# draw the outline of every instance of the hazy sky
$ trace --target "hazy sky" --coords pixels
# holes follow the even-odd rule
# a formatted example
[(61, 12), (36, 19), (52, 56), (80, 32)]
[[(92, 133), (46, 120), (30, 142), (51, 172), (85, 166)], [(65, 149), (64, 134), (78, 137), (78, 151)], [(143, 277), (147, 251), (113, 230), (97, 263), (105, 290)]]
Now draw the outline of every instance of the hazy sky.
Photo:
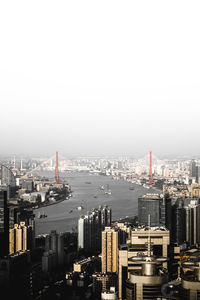
[(142, 155), (150, 150), (157, 154), (164, 153), (187, 154), (200, 154), (200, 16), (200, 1), (138, 1), (88, 1), (84, 0), (78, 1), (33, 1), (0, 1), (0, 101), (1, 105), (0, 128), (0, 154), (12, 153), (51, 154), (58, 150), (62, 153), (95, 155), (100, 154), (121, 154)]

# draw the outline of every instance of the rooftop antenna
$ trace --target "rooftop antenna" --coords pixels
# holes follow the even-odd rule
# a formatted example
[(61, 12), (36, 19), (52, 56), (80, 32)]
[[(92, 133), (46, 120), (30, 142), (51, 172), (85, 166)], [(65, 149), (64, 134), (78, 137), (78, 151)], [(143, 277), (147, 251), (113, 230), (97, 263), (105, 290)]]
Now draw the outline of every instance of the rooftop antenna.
[(149, 228), (148, 237), (147, 252), (148, 257), (152, 256), (151, 255), (151, 217), (149, 213), (148, 215), (148, 230)]

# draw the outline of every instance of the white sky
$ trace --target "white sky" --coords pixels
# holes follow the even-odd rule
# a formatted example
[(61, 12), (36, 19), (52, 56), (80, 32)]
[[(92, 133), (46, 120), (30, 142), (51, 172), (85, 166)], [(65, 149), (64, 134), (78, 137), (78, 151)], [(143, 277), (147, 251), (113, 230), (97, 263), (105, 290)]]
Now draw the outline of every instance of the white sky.
[(1, 112), (0, 123), (0, 154), (12, 153), (51, 154), (57, 150), (66, 154), (121, 154), (142, 155), (150, 150), (157, 154), (165, 153), (176, 154), (200, 154), (199, 122), (200, 124), (200, 1), (115, 1), (74, 1), (10, 1), (0, 1), (0, 108)]

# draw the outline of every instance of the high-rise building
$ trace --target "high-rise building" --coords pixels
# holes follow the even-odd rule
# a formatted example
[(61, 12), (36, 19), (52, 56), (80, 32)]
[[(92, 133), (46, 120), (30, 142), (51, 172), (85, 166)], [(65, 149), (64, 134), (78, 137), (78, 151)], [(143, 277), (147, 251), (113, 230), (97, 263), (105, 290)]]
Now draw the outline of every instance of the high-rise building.
[[(141, 269), (130, 271), (128, 278), (126, 282), (126, 299), (129, 300), (158, 299), (157, 298), (162, 296), (161, 288), (163, 284), (168, 281), (168, 274), (167, 269), (163, 268), (163, 266), (167, 261), (167, 255), (164, 253), (164, 257), (160, 257), (152, 255), (152, 246), (155, 244), (156, 240), (155, 232), (152, 232), (150, 225), (150, 214), (149, 217), (149, 223), (148, 230), (146, 230), (148, 233), (146, 246), (147, 250), (147, 255), (131, 257), (129, 261), (138, 266), (139, 264)], [(157, 236), (158, 240), (161, 238)]]
[(59, 233), (59, 234), (54, 230), (52, 230), (50, 234), (45, 237), (45, 252), (43, 253), (42, 262), (42, 268), (44, 272), (48, 272), (58, 265), (62, 265), (64, 262), (64, 237), (63, 233)]
[(9, 251), (9, 211), (7, 203), (8, 199), (8, 192), (6, 186), (5, 188), (1, 188), (0, 193), (0, 246), (0, 257), (3, 257), (8, 255)]
[(161, 222), (161, 213), (160, 206), (161, 208), (162, 199), (160, 195), (158, 194), (145, 194), (147, 195), (140, 196), (138, 199), (138, 220), (140, 225), (148, 225), (148, 216), (150, 213), (151, 219), (151, 225), (154, 226), (159, 226)]
[(117, 273), (118, 269), (118, 232), (113, 229), (110, 227), (105, 227), (105, 229), (102, 233), (102, 273)]
[[(138, 265), (133, 262), (132, 257), (140, 257), (147, 256), (148, 252), (146, 246), (148, 242), (149, 234), (151, 235), (151, 255), (161, 256), (168, 257), (169, 253), (168, 248), (170, 243), (169, 230), (163, 227), (161, 228), (153, 227), (152, 226), (150, 232), (146, 226), (139, 228), (133, 228), (131, 234), (130, 245), (122, 245), (119, 250), (118, 259), (119, 257), (118, 266), (118, 280), (119, 298), (120, 300), (125, 299), (126, 295), (126, 280), (130, 277), (130, 273), (135, 270), (140, 270), (140, 266), (138, 269)], [(167, 263), (165, 260), (163, 263), (163, 267), (167, 268)]]
[(15, 187), (16, 185), (15, 178), (13, 173), (11, 169), (10, 170), (7, 166), (1, 165), (0, 166), (0, 185), (5, 186)]
[(25, 222), (20, 222), (20, 224), (15, 224), (13, 228), (9, 230), (9, 254), (13, 254), (20, 251), (26, 251), (27, 249), (28, 231), (26, 225), (25, 227)]
[(78, 221), (78, 249), (83, 249), (87, 251), (95, 251), (99, 252), (101, 249), (101, 233), (103, 229), (104, 231), (105, 226), (110, 226), (111, 224), (111, 209), (106, 206), (102, 207), (99, 207), (99, 209), (94, 209), (86, 214), (86, 215), (80, 217)]
[(185, 223), (186, 227), (186, 240), (190, 246), (195, 245), (200, 245), (200, 205), (198, 200), (191, 200), (189, 205), (186, 208), (185, 206), (186, 219)]
[(195, 160), (191, 160), (190, 162), (189, 169), (189, 176), (192, 177), (196, 177), (196, 164)]
[(171, 240), (174, 243), (178, 245), (180, 245), (184, 243), (186, 239), (185, 222), (185, 212), (184, 203), (183, 199), (177, 199), (175, 203), (172, 207), (172, 227), (170, 232)]
[(172, 228), (172, 205), (170, 195), (168, 193), (164, 193), (164, 195), (160, 204), (160, 214), (161, 212), (160, 221), (161, 225), (165, 226), (168, 230), (171, 230)]
[(136, 265), (141, 265), (141, 269), (136, 271), (131, 271), (126, 283), (126, 299), (129, 300), (157, 299), (162, 296), (161, 288), (163, 284), (168, 281), (168, 276), (166, 272), (162, 267), (162, 263), (167, 260), (164, 258), (156, 258), (152, 256), (145, 257), (134, 257), (131, 259)]

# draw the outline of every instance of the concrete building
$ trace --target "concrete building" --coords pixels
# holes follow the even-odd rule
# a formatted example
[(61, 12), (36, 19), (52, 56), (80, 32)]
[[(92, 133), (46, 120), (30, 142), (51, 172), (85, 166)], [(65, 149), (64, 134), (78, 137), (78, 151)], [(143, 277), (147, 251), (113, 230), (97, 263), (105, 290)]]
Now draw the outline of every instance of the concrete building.
[[(168, 247), (170, 243), (170, 239), (169, 232), (165, 227), (151, 227), (150, 233), (151, 237), (151, 242), (153, 246), (153, 251), (157, 256), (157, 254), (161, 256), (166, 257), (168, 256)], [(133, 228), (131, 235), (131, 244), (134, 245), (143, 245), (147, 244), (149, 232), (146, 227), (140, 227), (138, 228)]]
[(191, 177), (195, 177), (196, 179), (196, 164), (195, 160), (191, 160), (190, 162), (189, 169), (189, 176)]
[(182, 198), (178, 198), (175, 203), (172, 207), (172, 225), (170, 233), (171, 237), (171, 242), (172, 242), (177, 245), (180, 245), (184, 243), (186, 239), (186, 233), (185, 218), (186, 212), (184, 206), (184, 202)]
[(78, 249), (83, 249), (87, 251), (99, 252), (101, 249), (101, 233), (103, 229), (104, 231), (105, 226), (110, 226), (111, 224), (111, 209), (106, 206), (102, 207), (101, 206), (97, 209), (94, 209), (91, 211), (86, 214), (88, 215), (80, 216), (80, 217), (78, 221)]
[[(141, 265), (137, 265), (137, 264), (133, 262), (132, 257), (141, 257), (147, 255), (147, 250), (146, 246), (148, 242), (149, 233), (151, 237), (151, 255), (155, 254), (159, 256), (168, 257), (168, 247), (170, 243), (170, 239), (169, 232), (165, 227), (152, 227), (149, 232), (148, 227), (144, 226), (139, 228), (133, 228), (131, 234), (131, 239), (129, 245), (122, 245), (119, 250), (118, 261), (118, 286), (119, 296), (118, 296), (120, 300), (124, 299), (126, 295), (126, 281), (129, 277), (130, 272), (141, 269)], [(165, 260), (163, 263), (163, 267), (167, 268), (167, 263)]]
[(102, 233), (102, 273), (117, 273), (118, 269), (118, 232), (113, 229), (110, 228), (112, 227), (105, 227), (105, 229)]
[(64, 262), (64, 237), (63, 233), (59, 233), (59, 234), (54, 230), (52, 230), (49, 235), (48, 234), (45, 238), (45, 252), (49, 253), (49, 250), (51, 254), (54, 253), (55, 253), (56, 257), (56, 262), (58, 265), (62, 265)]
[(185, 220), (186, 228), (186, 240), (190, 246), (200, 244), (200, 205), (198, 200), (191, 200), (189, 205), (186, 208), (185, 206), (186, 218), (186, 222)]
[(150, 213), (151, 219), (151, 225), (154, 226), (159, 226), (161, 223), (161, 209), (160, 211), (162, 200), (161, 196), (158, 194), (147, 194), (138, 198), (138, 219), (139, 225), (148, 225), (148, 216)]
[(27, 249), (27, 238), (28, 240), (27, 233), (27, 227), (25, 226), (25, 222), (20, 222), (20, 224), (14, 224), (14, 228), (10, 229), (9, 232), (9, 254), (13, 254), (20, 251), (26, 251)]
[(198, 300), (200, 296), (200, 262), (199, 260), (197, 261), (193, 261), (183, 262), (182, 267), (183, 272), (182, 273), (181, 278), (182, 276), (182, 284), (181, 295), (181, 299), (186, 300)]
[(141, 270), (137, 270), (131, 271), (126, 283), (126, 300), (134, 300), (153, 299), (157, 299), (162, 296), (161, 288), (164, 283), (167, 283), (168, 279), (168, 275), (162, 267), (163, 262), (166, 261), (166, 258), (156, 258), (152, 256), (148, 256), (144, 257), (136, 257), (131, 260), (136, 264), (141, 264)]
[(8, 199), (8, 188), (6, 187), (1, 187), (0, 190), (0, 246), (1, 244), (0, 251), (0, 258), (5, 256), (8, 255), (9, 251), (9, 218)]

